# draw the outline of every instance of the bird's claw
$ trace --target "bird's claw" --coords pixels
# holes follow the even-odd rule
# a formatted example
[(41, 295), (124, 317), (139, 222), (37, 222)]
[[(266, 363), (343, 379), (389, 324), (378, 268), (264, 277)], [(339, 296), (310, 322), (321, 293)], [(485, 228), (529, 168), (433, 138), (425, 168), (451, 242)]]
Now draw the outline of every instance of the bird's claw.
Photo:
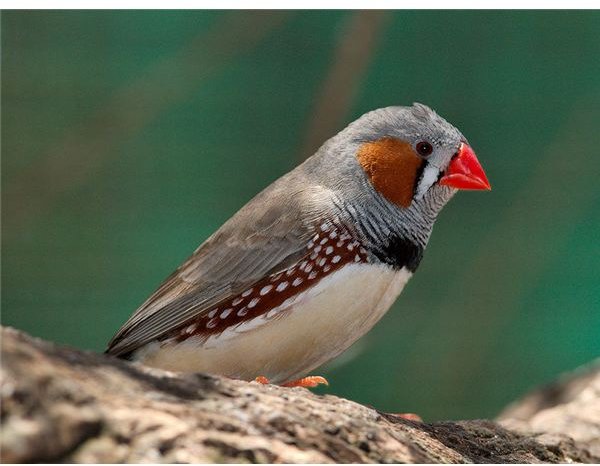
[(394, 414), (398, 417), (408, 420), (416, 422), (423, 422), (423, 420), (418, 414), (412, 413), (397, 413), (399, 414)]
[[(329, 385), (328, 381), (324, 377), (320, 376), (308, 376), (303, 378), (282, 384), (281, 386), (289, 388), (296, 387), (312, 388), (316, 387), (321, 384)], [(255, 382), (262, 384), (269, 384), (270, 382), (268, 378), (264, 376), (259, 376), (255, 378)]]
[(303, 378), (293, 381), (282, 384), (282, 386), (287, 387), (297, 387), (312, 388), (316, 387), (321, 384), (329, 385), (328, 381), (324, 377), (320, 376), (308, 376)]

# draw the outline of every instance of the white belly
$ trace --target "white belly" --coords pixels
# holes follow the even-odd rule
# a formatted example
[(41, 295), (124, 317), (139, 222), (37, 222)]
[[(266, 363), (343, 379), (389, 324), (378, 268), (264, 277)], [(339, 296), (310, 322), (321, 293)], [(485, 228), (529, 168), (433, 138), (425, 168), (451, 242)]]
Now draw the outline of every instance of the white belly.
[(286, 307), (256, 318), (204, 340), (194, 336), (182, 342), (163, 345), (152, 343), (137, 351), (133, 358), (148, 365), (176, 371), (213, 373), (246, 380), (252, 380), (261, 374), (274, 383), (282, 383), (299, 378), (343, 352), (374, 325), (390, 307), (412, 274), (406, 268), (396, 272), (388, 266), (367, 264), (350, 264), (321, 280), (318, 284), (302, 293)]

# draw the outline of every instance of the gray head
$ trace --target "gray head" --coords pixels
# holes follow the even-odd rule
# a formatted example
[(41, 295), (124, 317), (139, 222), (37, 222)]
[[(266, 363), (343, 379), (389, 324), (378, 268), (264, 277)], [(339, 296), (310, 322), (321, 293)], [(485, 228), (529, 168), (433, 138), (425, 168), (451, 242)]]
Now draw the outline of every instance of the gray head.
[(376, 236), (375, 241), (394, 232), (402, 233), (425, 246), (437, 214), (449, 199), (460, 189), (489, 189), (489, 183), (473, 152), (462, 133), (427, 106), (416, 103), (410, 107), (395, 106), (374, 110), (362, 116), (324, 144), (309, 164), (319, 172), (320, 182), (336, 193), (337, 201), (367, 237)]

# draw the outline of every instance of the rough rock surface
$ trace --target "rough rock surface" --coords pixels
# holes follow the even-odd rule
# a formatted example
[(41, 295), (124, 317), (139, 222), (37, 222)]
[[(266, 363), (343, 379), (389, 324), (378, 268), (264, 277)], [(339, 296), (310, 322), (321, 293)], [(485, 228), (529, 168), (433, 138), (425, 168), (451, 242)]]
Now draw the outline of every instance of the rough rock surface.
[(425, 424), (410, 421), (333, 396), (317, 396), (304, 389), (268, 386), (197, 374), (185, 375), (150, 369), (105, 356), (56, 346), (11, 329), (2, 329), (1, 410), (1, 458), (3, 462), (268, 462), (370, 463), (375, 462), (600, 462), (599, 446), (600, 412), (599, 367), (529, 398), (511, 408), (502, 416), (501, 423), (479, 420)]
[(587, 449), (597, 463), (600, 456), (600, 359), (590, 364), (562, 377), (554, 383), (533, 392), (507, 407), (500, 415), (498, 419), (499, 423), (508, 429), (528, 435), (537, 434), (538, 441), (552, 445), (564, 442), (576, 442)]

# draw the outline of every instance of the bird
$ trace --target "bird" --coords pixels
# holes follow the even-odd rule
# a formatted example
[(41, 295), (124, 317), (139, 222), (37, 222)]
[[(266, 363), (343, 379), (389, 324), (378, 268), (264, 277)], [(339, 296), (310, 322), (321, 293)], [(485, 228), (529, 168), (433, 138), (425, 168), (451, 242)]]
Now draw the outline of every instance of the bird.
[(344, 352), (379, 321), (395, 301), (420, 264), (439, 211), (460, 190), (491, 190), (490, 183), (470, 144), (460, 131), (425, 104), (415, 103), (411, 106), (391, 106), (367, 112), (327, 141), (313, 155), (255, 196), (195, 250), (127, 320), (109, 343), (106, 353), (169, 371), (210, 373), (236, 379), (294, 387), (312, 387), (328, 381), (322, 377), (307, 374)]

